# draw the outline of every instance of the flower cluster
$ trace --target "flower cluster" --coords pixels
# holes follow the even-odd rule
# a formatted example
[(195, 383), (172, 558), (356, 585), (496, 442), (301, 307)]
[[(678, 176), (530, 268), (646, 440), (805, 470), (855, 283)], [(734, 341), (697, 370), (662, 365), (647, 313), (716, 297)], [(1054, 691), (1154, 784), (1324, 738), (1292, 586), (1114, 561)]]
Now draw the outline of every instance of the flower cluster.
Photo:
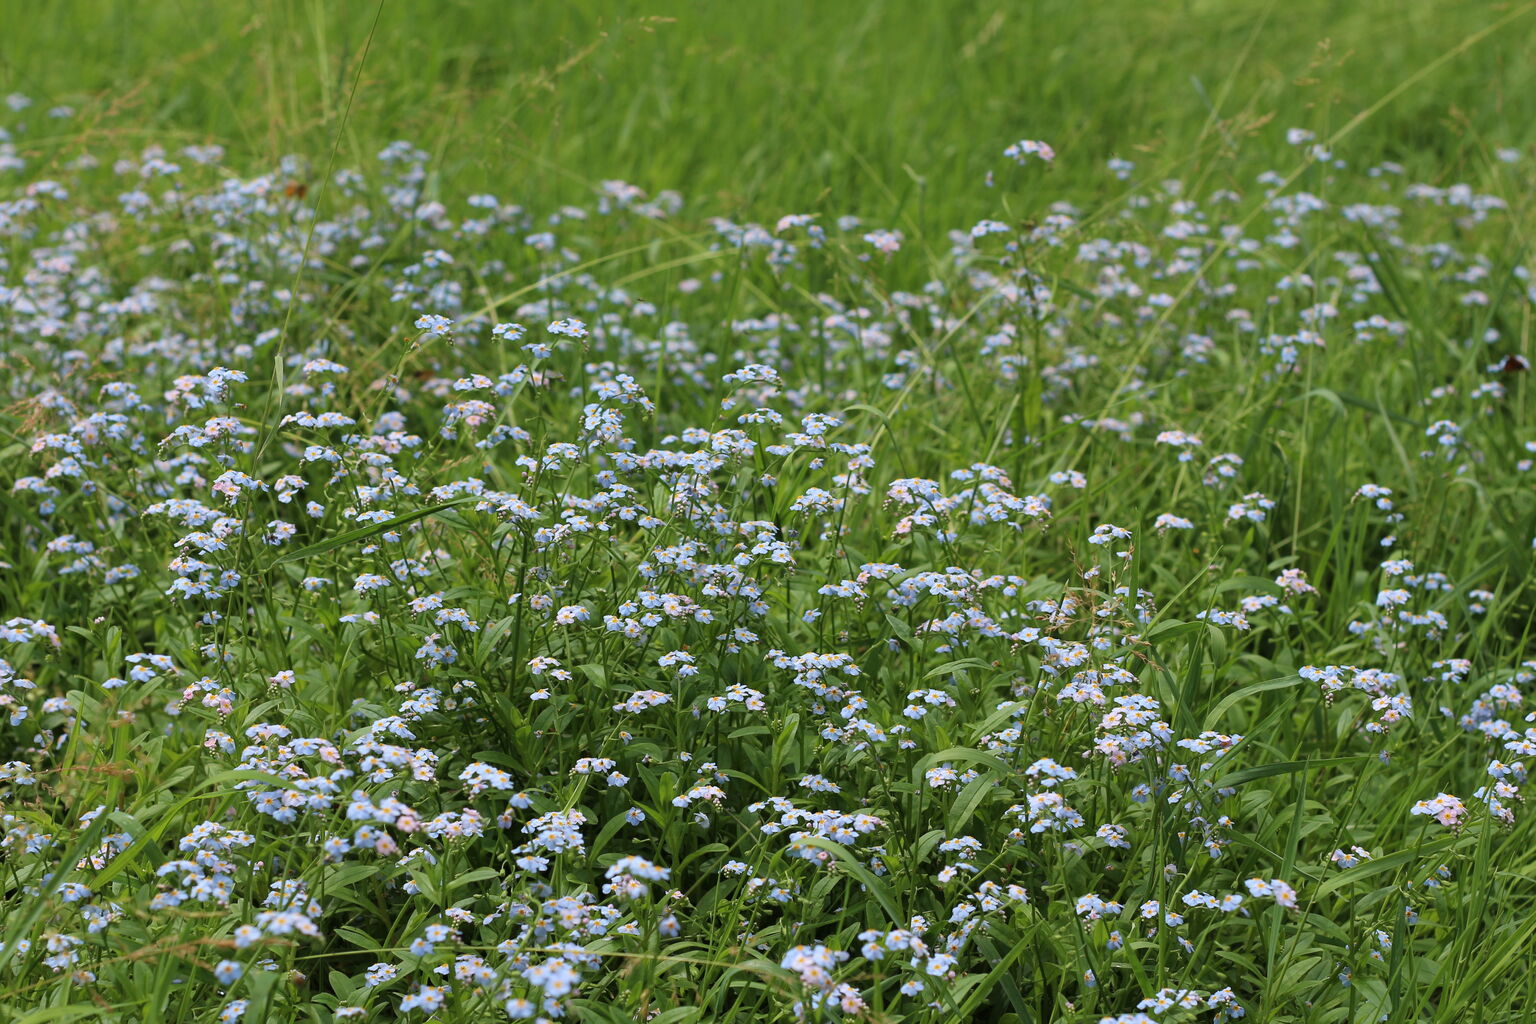
[[(1447, 944), (1472, 888), (1513, 936), (1530, 914), (1514, 869), (1489, 870), (1526, 843), (1521, 791), (1536, 732), (1525, 706), (1524, 513), (1521, 365), (1484, 354), (1536, 301), (1529, 270), (1480, 240), (1502, 207), (1467, 186), (1420, 186), (1389, 165), (1338, 174), (1314, 194), (1276, 170), (1243, 193), (1172, 180), (1123, 191), (1136, 165), (1110, 160), (1104, 215), (1052, 196), (1024, 223), (990, 217), (940, 240), (827, 213), (691, 221), (679, 195), (606, 180), (585, 204), (543, 209), (442, 187), (430, 154), (404, 141), (331, 176), (321, 205), (286, 187), (293, 164), (249, 177), (210, 147), (150, 148), (43, 172), (18, 155), (0, 170), (18, 190), (0, 205), (0, 357), (6, 368), (6, 620), (0, 627), (0, 855), (7, 865), (0, 981), (34, 1005), (117, 1005), (145, 971), (200, 1019), (972, 1019), (1228, 1020), (1282, 1012), (1260, 964), (1305, 984), (1316, 1020), (1385, 1015), (1391, 936)], [(1002, 150), (1037, 202), (1053, 147), (1026, 139)], [(1401, 305), (1449, 296), (1429, 354)], [(1404, 370), (1362, 398), (1352, 389), (1365, 363)], [(1483, 280), (1504, 280), (1504, 313), (1478, 298)], [(1480, 512), (1472, 494), (1502, 494), (1509, 514)]]

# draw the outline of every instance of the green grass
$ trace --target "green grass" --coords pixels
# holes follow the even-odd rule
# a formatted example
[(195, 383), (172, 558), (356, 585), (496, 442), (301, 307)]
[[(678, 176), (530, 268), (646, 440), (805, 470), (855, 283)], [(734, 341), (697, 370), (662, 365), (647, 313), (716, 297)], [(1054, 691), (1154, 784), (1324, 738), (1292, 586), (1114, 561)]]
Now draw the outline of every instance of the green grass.
[[(1536, 1018), (1533, 819), (1516, 792), (1481, 800), (1490, 761), (1517, 762), (1536, 665), (1530, 374), (1532, 306), (1536, 5), (1380, 3), (676, 4), (38, 3), (5, 14), (0, 89), (36, 101), (0, 122), (0, 658), (0, 1015), (0, 1021), (424, 1020), (410, 1002), (461, 966), (436, 1020), (505, 1021), (524, 998), (575, 1021), (1131, 1022), (1140, 1003), (1197, 991), (1199, 1008), (1157, 1011), (1157, 1022), (1211, 1019), (1226, 988), (1253, 1022), (1519, 1022)], [(665, 216), (604, 205), (593, 191), (612, 178), (685, 199)], [(602, 888), (632, 855), (668, 871), (631, 899)], [(1058, 158), (1013, 166), (1002, 149), (1022, 137), (1049, 141)], [(526, 845), (575, 813), (578, 844)], [(1440, 793), (1459, 800), (1452, 827), (1418, 813)], [(273, 886), (290, 886), (291, 925), (264, 915)], [(1321, 162), (1285, 136), (1311, 130), (1332, 152)], [(540, 972), (570, 969), (574, 990), (544, 992)], [(544, 330), (568, 315), (592, 329), (578, 340)], [(386, 163), (379, 151), (398, 138), (424, 154)], [(226, 150), (206, 167), (182, 152), (192, 143)], [(515, 320), (528, 337), (498, 342), (488, 326)], [(889, 256), (863, 236), (900, 230)]]
[[(1045, 2), (1016, 5), (956, 2), (568, 4), (231, 2), (169, 2), (130, 7), (71, 2), (27, 5), (10, 14), (0, 59), (3, 87), (51, 98), (90, 96), (89, 109), (112, 113), (96, 127), (135, 146), (135, 134), (219, 142), (238, 155), (268, 161), (294, 151), (322, 164), (335, 141), (354, 164), (389, 139), (406, 138), (440, 156), (444, 175), (464, 189), (515, 182), (526, 201), (568, 202), (599, 177), (618, 176), (652, 190), (680, 187), (707, 212), (790, 209), (850, 210), (890, 219), (900, 211), (932, 231), (989, 211), (977, 188), (999, 140), (1024, 135), (1052, 140), (1063, 157), (1054, 191), (1082, 194), (1074, 179), (1116, 153), (1148, 169), (1245, 184), (1278, 155), (1273, 131), (1253, 138), (1254, 127), (1273, 119), (1326, 132), (1412, 77), (1416, 83), (1353, 135), (1357, 160), (1402, 159), (1422, 174), (1476, 176), (1487, 163), (1490, 139), (1513, 145), (1528, 139), (1536, 111), (1531, 89), (1532, 37), (1517, 4), (1363, 2), (1104, 4)], [(1416, 79), (1432, 61), (1504, 17), (1509, 24), (1443, 67)]]

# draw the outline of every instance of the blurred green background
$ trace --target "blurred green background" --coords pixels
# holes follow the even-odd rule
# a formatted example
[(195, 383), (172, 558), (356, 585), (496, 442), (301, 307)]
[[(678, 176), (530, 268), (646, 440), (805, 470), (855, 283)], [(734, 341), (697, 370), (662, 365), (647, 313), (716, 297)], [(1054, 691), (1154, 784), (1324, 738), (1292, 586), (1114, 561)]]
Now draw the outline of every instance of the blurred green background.
[[(252, 0), (50, 1), (7, 4), (0, 40), (0, 83), (45, 105), (68, 101), (88, 113), (89, 134), (120, 136), (125, 150), (170, 135), (224, 145), (258, 169), (285, 152), (303, 153), (322, 166), (339, 136), (341, 163), (357, 163), (392, 138), (405, 138), (441, 155), (438, 165), (463, 188), (487, 187), (515, 201), (584, 196), (593, 181), (618, 176), (652, 191), (677, 187), (705, 212), (811, 209), (940, 218), (946, 228), (989, 206), (981, 181), (1007, 143), (1023, 137), (1050, 140), (1061, 154), (1052, 194), (1071, 194), (1071, 179), (1115, 155), (1138, 162), (1138, 175), (1225, 176), (1248, 185), (1258, 170), (1295, 163), (1281, 140), (1285, 127), (1304, 126), (1325, 135), (1396, 89), (1402, 93), (1350, 134), (1350, 160), (1398, 159), (1429, 180), (1477, 180), (1499, 146), (1527, 146), (1536, 120), (1536, 20), (1531, 4), (1309, 0), (1039, 0), (873, 0), (684, 0), (537, 2), (502, 0)], [(80, 143), (79, 121), (30, 145)]]

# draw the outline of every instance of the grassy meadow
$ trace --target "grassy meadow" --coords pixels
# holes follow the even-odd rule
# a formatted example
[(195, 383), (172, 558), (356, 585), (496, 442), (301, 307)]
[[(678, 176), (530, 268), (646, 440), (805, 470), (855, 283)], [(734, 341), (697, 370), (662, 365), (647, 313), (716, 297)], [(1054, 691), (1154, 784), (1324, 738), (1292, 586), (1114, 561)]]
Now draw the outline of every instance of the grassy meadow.
[(1522, 795), (1536, 730), (1522, 693), (1536, 684), (1536, 436), (1531, 379), (1536, 180), (1536, 4), (1377, 2), (830, 3), (62, 2), (6, 10), (0, 40), (0, 1022), (867, 1022), (1045, 1024), (1522, 1022), (1536, 1019), (1536, 834)]

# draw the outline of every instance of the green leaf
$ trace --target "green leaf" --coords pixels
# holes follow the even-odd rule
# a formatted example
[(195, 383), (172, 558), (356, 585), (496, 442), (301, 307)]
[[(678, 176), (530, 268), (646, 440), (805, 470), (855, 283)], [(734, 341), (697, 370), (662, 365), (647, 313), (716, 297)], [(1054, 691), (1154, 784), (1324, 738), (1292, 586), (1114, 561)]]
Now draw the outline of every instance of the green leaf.
[(977, 658), (962, 658), (939, 666), (927, 672), (923, 677), (924, 681), (943, 675), (950, 675), (969, 669), (977, 669), (985, 671), (993, 671), (994, 667), (990, 662)]
[(1236, 786), (1260, 779), (1301, 772), (1323, 767), (1361, 764), (1367, 760), (1369, 755), (1362, 754), (1278, 762), (1241, 769), (1218, 778), (1214, 784), (1219, 787)]
[(820, 836), (809, 836), (799, 841), (803, 844), (825, 850), (833, 855), (847, 874), (862, 884), (886, 913), (893, 924), (903, 924), (907, 919), (897, 906), (887, 886), (882, 882), (862, 863), (854, 858), (852, 852), (842, 845)]
[(925, 757), (914, 769), (912, 776), (914, 783), (922, 784), (927, 770), (946, 762), (965, 762), (985, 765), (995, 770), (1005, 777), (1014, 774), (1014, 769), (995, 754), (967, 747), (950, 747)]
[(1349, 885), (1421, 860), (1439, 860), (1439, 855), (1457, 846), (1466, 845), (1474, 840), (1469, 837), (1445, 837), (1417, 847), (1403, 850), (1365, 861), (1353, 867), (1341, 871), (1319, 885), (1315, 895), (1319, 899)]
[(915, 645), (914, 636), (912, 629), (905, 620), (886, 612), (885, 618), (899, 640), (910, 647)]
[(412, 511), (383, 522), (376, 523), (334, 535), (326, 539), (286, 553), (274, 559), (267, 568), (304, 560), (333, 551), (440, 513), (446, 510), (480, 499), (478, 495), (464, 495), (445, 502)]
[(34, 1011), (14, 1020), (11, 1024), (43, 1024), (47, 1022), (70, 1021), (92, 1016), (99, 1016), (105, 1013), (115, 1012), (115, 1008), (79, 1004), (51, 1007)]
[(496, 869), (489, 867), (482, 867), (456, 877), (447, 884), (447, 891), (451, 893), (468, 885), (487, 880), (499, 879), (501, 875)]
[(1170, 620), (1159, 625), (1146, 636), (1147, 641), (1153, 644), (1178, 638), (1178, 637), (1202, 631), (1206, 625), (1204, 620), (1183, 621), (1179, 620)]
[(1248, 685), (1230, 693), (1217, 702), (1205, 716), (1203, 730), (1211, 730), (1226, 712), (1246, 698), (1261, 693), (1303, 684), (1307, 681), (1294, 674), (1289, 674)]
[(347, 927), (341, 927), (335, 930), (336, 936), (345, 940), (361, 950), (376, 951), (381, 948), (380, 942), (372, 936), (355, 928)]
[(960, 1009), (958, 1020), (974, 1020), (978, 1010), (993, 988), (1008, 976), (1013, 964), (1023, 953), (1029, 944), (1026, 938), (1022, 937), (1013, 943), (1008, 951), (968, 994)]
[(972, 780), (963, 790), (952, 806), (949, 813), (948, 826), (950, 834), (958, 836), (963, 833), (964, 828), (983, 800), (999, 789), (999, 774), (993, 769)]

